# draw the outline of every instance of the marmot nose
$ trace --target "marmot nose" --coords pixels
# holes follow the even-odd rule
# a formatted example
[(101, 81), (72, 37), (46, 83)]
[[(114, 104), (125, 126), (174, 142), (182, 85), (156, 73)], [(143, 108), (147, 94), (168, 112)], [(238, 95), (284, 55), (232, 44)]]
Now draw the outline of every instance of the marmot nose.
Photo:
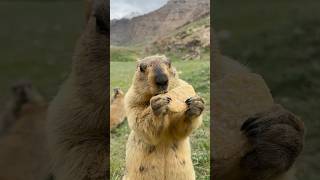
[(166, 88), (168, 84), (168, 77), (166, 75), (162, 74), (161, 75), (157, 75), (155, 79), (155, 81), (156, 85), (162, 88)]

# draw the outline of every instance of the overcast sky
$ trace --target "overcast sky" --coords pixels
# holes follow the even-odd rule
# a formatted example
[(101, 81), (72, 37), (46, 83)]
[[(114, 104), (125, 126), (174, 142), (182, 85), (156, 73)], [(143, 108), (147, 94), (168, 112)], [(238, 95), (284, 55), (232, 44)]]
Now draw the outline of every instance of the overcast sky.
[(118, 19), (128, 15), (132, 13), (146, 14), (147, 13), (155, 10), (166, 4), (167, 0), (111, 0), (110, 5), (110, 18), (113, 19)]

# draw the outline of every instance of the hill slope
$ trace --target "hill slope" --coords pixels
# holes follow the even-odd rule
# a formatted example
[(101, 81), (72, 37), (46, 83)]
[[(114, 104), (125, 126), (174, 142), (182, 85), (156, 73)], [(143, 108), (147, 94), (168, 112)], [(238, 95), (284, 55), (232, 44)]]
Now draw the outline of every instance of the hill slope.
[(111, 21), (110, 29), (111, 35), (111, 45), (128, 45), (133, 44), (140, 43), (147, 40), (151, 41), (157, 38), (167, 34), (184, 25), (194, 21), (209, 14), (210, 10), (210, 0), (169, 0), (167, 4), (159, 9), (150, 13), (130, 19), (126, 19), (116, 20)]

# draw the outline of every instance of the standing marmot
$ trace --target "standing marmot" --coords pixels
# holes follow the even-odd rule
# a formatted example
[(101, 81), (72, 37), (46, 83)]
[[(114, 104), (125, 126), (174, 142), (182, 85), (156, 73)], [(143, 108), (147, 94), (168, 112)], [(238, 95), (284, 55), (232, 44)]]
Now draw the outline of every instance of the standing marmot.
[(48, 141), (53, 163), (53, 171), (56, 180), (105, 180), (109, 171), (108, 164), (108, 121), (109, 113), (108, 109), (109, 103), (109, 93), (107, 88), (109, 80), (108, 75), (108, 60), (109, 56), (108, 37), (109, 27), (107, 22), (109, 19), (109, 1), (105, 0), (94, 0), (94, 8), (88, 20), (85, 30), (78, 42), (73, 59), (72, 71), (68, 78), (53, 101), (50, 105), (48, 113)]
[(120, 88), (115, 88), (114, 90), (114, 94), (111, 101), (110, 110), (110, 130), (112, 130), (118, 126), (118, 125), (122, 123), (125, 118), (124, 98), (125, 94), (122, 92)]
[[(202, 121), (201, 115), (204, 108), (203, 100), (194, 93), (192, 86), (181, 80), (175, 75), (175, 71), (170, 62), (165, 56), (152, 56), (139, 61), (133, 80), (133, 82), (125, 97), (125, 105), (129, 126), (132, 130), (127, 143), (126, 158), (126, 172), (124, 178), (126, 180), (194, 180), (195, 176), (194, 169), (192, 164), (189, 137), (192, 131), (198, 127)], [(182, 103), (171, 104), (178, 99), (173, 95), (175, 90), (176, 95), (190, 98), (185, 98)]]

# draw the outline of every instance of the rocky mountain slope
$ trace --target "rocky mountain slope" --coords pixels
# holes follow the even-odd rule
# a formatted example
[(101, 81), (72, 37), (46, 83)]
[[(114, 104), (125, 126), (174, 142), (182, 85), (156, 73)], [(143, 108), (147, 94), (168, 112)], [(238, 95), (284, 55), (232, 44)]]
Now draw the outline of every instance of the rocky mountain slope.
[(131, 19), (125, 19), (115, 20), (111, 21), (110, 30), (111, 28), (111, 44), (120, 46), (129, 45), (140, 43), (147, 41), (151, 42), (169, 33), (174, 31), (178, 28), (202, 18), (208, 15), (210, 11), (210, 0), (169, 0), (167, 4), (155, 11), (141, 16), (135, 17)]
[(148, 54), (154, 54), (158, 53), (165, 54), (173, 56), (173, 55), (177, 58), (181, 60), (192, 60), (205, 59), (209, 59), (210, 39), (210, 19), (209, 15), (198, 20), (187, 25), (183, 26), (172, 32), (167, 35), (158, 38), (154, 41), (146, 46), (145, 51)]

